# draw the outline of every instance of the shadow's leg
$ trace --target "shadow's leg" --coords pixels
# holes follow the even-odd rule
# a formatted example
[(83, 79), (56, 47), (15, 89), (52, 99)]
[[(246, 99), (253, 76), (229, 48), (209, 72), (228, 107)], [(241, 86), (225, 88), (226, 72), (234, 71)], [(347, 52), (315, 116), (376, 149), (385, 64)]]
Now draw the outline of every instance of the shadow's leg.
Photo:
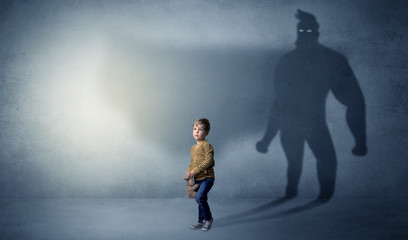
[(295, 131), (291, 130), (286, 130), (282, 129), (281, 134), (281, 143), (288, 162), (287, 175), (287, 185), (286, 190), (285, 197), (290, 198), (297, 196), (298, 192), (298, 186), (301, 174), (302, 168), (302, 162), (304, 147), (304, 139), (300, 134)]
[(329, 132), (326, 125), (324, 125), (310, 135), (307, 140), (310, 147), (317, 160), (317, 170), (318, 178), (320, 186), (320, 191), (319, 200), (329, 200), (332, 196), (334, 194), (336, 177), (337, 161), (334, 146)]

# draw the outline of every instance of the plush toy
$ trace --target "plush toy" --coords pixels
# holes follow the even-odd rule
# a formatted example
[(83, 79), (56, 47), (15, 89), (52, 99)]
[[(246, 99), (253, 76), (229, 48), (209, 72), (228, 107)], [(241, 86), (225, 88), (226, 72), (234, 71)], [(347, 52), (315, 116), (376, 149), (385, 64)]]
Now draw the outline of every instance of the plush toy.
[(186, 180), (187, 184), (186, 189), (186, 193), (187, 197), (191, 198), (195, 198), (197, 192), (195, 191), (198, 189), (199, 185), (195, 183), (195, 182), (194, 178), (187, 178), (185, 177), (182, 179)]

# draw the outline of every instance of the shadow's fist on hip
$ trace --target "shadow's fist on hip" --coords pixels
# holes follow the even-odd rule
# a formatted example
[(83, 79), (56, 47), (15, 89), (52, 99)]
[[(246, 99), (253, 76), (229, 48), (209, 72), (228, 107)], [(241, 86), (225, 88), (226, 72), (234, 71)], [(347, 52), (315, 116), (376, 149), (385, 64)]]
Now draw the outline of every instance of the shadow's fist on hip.
[(267, 153), (268, 151), (268, 147), (266, 143), (262, 141), (258, 141), (256, 144), (256, 150), (261, 153)]
[(362, 144), (357, 144), (352, 150), (353, 155), (360, 156), (365, 156), (367, 153), (367, 146)]

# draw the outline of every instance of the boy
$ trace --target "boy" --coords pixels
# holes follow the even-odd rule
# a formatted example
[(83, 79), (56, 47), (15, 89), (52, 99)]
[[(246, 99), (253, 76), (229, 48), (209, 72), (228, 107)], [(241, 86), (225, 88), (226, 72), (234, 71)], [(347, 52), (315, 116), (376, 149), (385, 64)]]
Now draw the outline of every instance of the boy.
[(193, 136), (196, 142), (191, 149), (191, 161), (186, 173), (186, 178), (194, 177), (199, 187), (197, 190), (196, 199), (199, 211), (198, 222), (191, 226), (190, 229), (195, 230), (200, 229), (205, 232), (210, 230), (213, 220), (211, 211), (207, 201), (207, 195), (214, 183), (215, 177), (213, 168), (215, 164), (213, 159), (214, 151), (212, 145), (205, 139), (210, 130), (210, 124), (207, 118), (202, 118), (196, 120), (193, 124)]

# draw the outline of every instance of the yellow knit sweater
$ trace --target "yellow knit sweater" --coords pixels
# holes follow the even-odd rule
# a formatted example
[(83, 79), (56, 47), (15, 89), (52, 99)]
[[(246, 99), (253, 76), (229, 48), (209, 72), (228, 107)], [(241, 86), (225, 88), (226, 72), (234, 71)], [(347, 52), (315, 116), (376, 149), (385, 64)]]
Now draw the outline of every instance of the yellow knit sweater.
[(187, 171), (189, 171), (193, 170), (195, 174), (195, 180), (200, 180), (206, 178), (210, 178), (215, 179), (214, 168), (215, 163), (214, 160), (213, 155), (214, 157), (214, 151), (212, 145), (206, 140), (203, 141), (203, 142), (199, 144), (197, 148), (196, 149), (196, 144), (193, 145), (191, 149), (191, 161)]

